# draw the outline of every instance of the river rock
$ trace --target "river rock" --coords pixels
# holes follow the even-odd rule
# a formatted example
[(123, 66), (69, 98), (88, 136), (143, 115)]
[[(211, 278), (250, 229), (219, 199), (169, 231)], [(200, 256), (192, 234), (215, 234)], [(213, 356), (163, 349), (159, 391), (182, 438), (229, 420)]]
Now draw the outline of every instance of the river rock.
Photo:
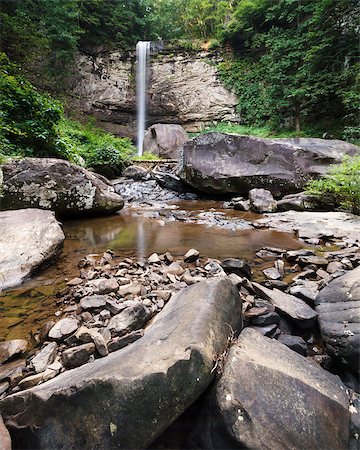
[(309, 329), (315, 324), (317, 313), (301, 299), (292, 295), (284, 293), (278, 289), (269, 289), (257, 283), (252, 283), (253, 286), (257, 294), (264, 299), (272, 303), (278, 312), (284, 314), (288, 317), (299, 327), (305, 329)]
[(17, 355), (19, 355), (25, 352), (28, 346), (28, 342), (26, 340), (20, 339), (15, 339), (13, 340), (6, 341), (0, 343), (0, 364), (1, 364), (13, 357)]
[(11, 450), (12, 448), (11, 438), (9, 433), (6, 427), (5, 426), (2, 418), (0, 414), (0, 448), (3, 450)]
[(302, 449), (325, 449), (342, 450), (348, 447), (350, 418), (349, 403), (344, 387), (339, 378), (310, 363), (302, 356), (297, 354), (275, 340), (264, 337), (247, 327), (241, 334), (237, 343), (231, 347), (223, 369), (223, 374), (210, 393), (195, 428), (193, 440), (198, 444), (192, 448), (220, 449), (239, 448), (247, 448), (255, 450)]
[(48, 334), (49, 338), (57, 340), (60, 340), (68, 336), (78, 329), (78, 320), (74, 318), (63, 318), (52, 327)]
[(234, 258), (227, 258), (221, 262), (221, 266), (223, 270), (224, 270), (226, 274), (235, 274), (241, 277), (245, 277), (249, 279), (251, 278), (252, 274), (252, 270), (250, 266), (243, 260), (238, 259)]
[(90, 356), (95, 352), (95, 347), (94, 343), (88, 343), (74, 347), (69, 348), (65, 350), (62, 354), (62, 362), (66, 368), (71, 369), (78, 367), (88, 362)]
[(200, 254), (198, 250), (194, 249), (189, 249), (184, 256), (184, 262), (188, 263), (192, 263), (198, 260)]
[(137, 330), (132, 332), (125, 336), (119, 337), (119, 336), (114, 338), (109, 341), (108, 347), (108, 351), (111, 352), (118, 350), (119, 350), (143, 337), (145, 331), (141, 330)]
[(235, 337), (241, 328), (241, 300), (236, 289), (226, 277), (196, 284), (181, 291), (163, 309), (141, 339), (126, 347), (92, 363), (61, 374), (54, 379), (32, 389), (9, 396), (0, 402), (5, 422), (10, 427), (21, 448), (146, 448), (200, 396), (214, 378), (214, 355), (221, 355), (228, 346), (228, 340), (234, 330)]
[(140, 303), (135, 303), (134, 305), (126, 308), (118, 314), (112, 317), (107, 327), (110, 331), (112, 336), (121, 336), (126, 334), (130, 332), (141, 328), (146, 322), (150, 317), (149, 310)]
[[(80, 301), (80, 305), (83, 310), (88, 310), (105, 307), (108, 301), (112, 301), (111, 297), (107, 295), (92, 295), (84, 297)], [(118, 289), (118, 284), (117, 287)]]
[(54, 342), (50, 342), (52, 343), (49, 343), (38, 353), (36, 355), (31, 361), (31, 363), (37, 373), (43, 372), (48, 366), (54, 362), (57, 352), (57, 344)]
[(172, 124), (154, 124), (146, 130), (144, 138), (144, 151), (148, 152), (161, 158), (170, 159), (178, 159), (179, 155), (179, 149), (188, 139), (187, 133), (180, 125)]
[(272, 212), (276, 211), (277, 207), (277, 202), (273, 197), (270, 191), (265, 189), (259, 189), (255, 188), (250, 190), (249, 193), (250, 209), (254, 212), (259, 213), (268, 212)]
[(117, 292), (119, 289), (119, 285), (116, 280), (115, 278), (100, 278), (98, 279), (92, 280), (87, 283), (86, 286), (90, 288), (94, 294), (104, 295), (113, 292)]
[[(55, 217), (53, 212), (36, 209), (21, 209), (16, 211), (0, 211), (0, 292), (2, 288), (6, 289), (21, 284), (25, 279), (40, 269), (46, 266), (60, 254), (65, 237), (60, 226)], [(0, 206), (2, 200), (0, 195)]]
[(3, 196), (0, 200), (0, 209), (38, 208), (52, 210), (58, 215), (110, 214), (123, 208), (124, 202), (120, 195), (116, 194), (114, 188), (110, 182), (103, 177), (64, 160), (49, 158), (26, 158), (19, 160), (11, 160), (2, 166), (4, 178), (3, 189)]
[(344, 155), (356, 155), (359, 151), (358, 147), (342, 141), (334, 141), (318, 139), (299, 138), (295, 139), (276, 139), (272, 140), (249, 136), (232, 135), (223, 133), (211, 132), (192, 139), (183, 145), (180, 161), (180, 177), (187, 183), (197, 189), (210, 194), (232, 194), (247, 195), (252, 188), (261, 188), (269, 190), (275, 196), (301, 191), (311, 178), (322, 176), (329, 168), (330, 164), (340, 163)]
[(131, 165), (124, 170), (122, 175), (127, 178), (130, 178), (137, 181), (149, 179), (149, 172), (144, 168), (140, 166), (135, 165)]
[(356, 374), (359, 374), (360, 355), (360, 266), (355, 269), (338, 278), (330, 282), (329, 285), (322, 289), (315, 300), (316, 307), (319, 317), (320, 332), (325, 344), (327, 352), (339, 363), (347, 368)]

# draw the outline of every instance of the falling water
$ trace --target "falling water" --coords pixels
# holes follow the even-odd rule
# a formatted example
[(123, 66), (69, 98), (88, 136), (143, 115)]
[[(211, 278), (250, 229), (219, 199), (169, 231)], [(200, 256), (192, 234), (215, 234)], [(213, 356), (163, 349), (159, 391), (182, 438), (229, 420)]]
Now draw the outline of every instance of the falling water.
[(136, 77), (137, 110), (137, 141), (138, 155), (142, 157), (143, 151), (143, 143), (145, 131), (146, 119), (146, 98), (148, 73), (147, 68), (150, 52), (150, 41), (138, 41), (136, 48), (136, 68), (137, 72)]

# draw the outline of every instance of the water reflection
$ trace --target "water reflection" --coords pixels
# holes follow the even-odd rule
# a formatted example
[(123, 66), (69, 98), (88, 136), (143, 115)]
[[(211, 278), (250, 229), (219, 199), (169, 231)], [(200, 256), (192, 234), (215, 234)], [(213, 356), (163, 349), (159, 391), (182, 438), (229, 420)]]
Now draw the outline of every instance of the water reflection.
[[(183, 255), (191, 247), (198, 248), (202, 257), (218, 258), (235, 257), (246, 259), (252, 264), (256, 263), (255, 254), (261, 247), (270, 246), (291, 249), (301, 248), (301, 244), (290, 234), (264, 230), (232, 230), (176, 221), (167, 223), (133, 215), (127, 210), (120, 214), (109, 217), (82, 219), (64, 222), (63, 226), (66, 237), (63, 253), (57, 262), (26, 283), (20, 288), (2, 293), (0, 299), (0, 340), (19, 338), (29, 339), (34, 331), (38, 330), (45, 321), (52, 317), (58, 308), (56, 292), (65, 286), (64, 279), (78, 275), (77, 265), (80, 259), (91, 253), (100, 253), (108, 249), (123, 257), (132, 257), (143, 259), (155, 252), (161, 253), (169, 251), (175, 256)], [(206, 204), (197, 204), (198, 208), (207, 209), (217, 206), (213, 201)], [(232, 211), (226, 211), (229, 216), (243, 214), (247, 220), (249, 215)], [(192, 204), (191, 209), (196, 208), (196, 204)]]

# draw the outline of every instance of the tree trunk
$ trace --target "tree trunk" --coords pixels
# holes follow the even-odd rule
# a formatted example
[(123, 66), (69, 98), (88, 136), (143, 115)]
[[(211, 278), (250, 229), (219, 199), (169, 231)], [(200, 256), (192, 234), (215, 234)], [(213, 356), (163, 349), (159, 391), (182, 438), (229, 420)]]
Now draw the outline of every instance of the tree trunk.
[(295, 130), (296, 132), (300, 132), (301, 130), (300, 110), (300, 105), (301, 104), (297, 103), (295, 105)]

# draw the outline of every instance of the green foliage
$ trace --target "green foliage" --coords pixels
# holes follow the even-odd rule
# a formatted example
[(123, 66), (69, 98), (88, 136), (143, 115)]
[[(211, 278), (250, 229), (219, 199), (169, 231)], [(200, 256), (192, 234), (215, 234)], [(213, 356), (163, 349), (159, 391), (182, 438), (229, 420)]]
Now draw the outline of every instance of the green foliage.
[(329, 174), (321, 179), (310, 182), (306, 191), (312, 194), (322, 196), (325, 194), (331, 194), (334, 198), (336, 202), (344, 208), (357, 214), (360, 214), (360, 156), (353, 157), (345, 157), (341, 165), (333, 166)]
[(135, 161), (161, 161), (161, 159), (160, 157), (148, 152), (144, 152), (143, 155), (139, 156), (138, 155), (132, 158)]
[(18, 68), (9, 62), (5, 54), (0, 53), (0, 143), (2, 147), (1, 152), (6, 155), (17, 153), (27, 156), (35, 156), (53, 155), (57, 153), (57, 126), (62, 114), (62, 106), (56, 101), (49, 96), (38, 92), (22, 75)]

